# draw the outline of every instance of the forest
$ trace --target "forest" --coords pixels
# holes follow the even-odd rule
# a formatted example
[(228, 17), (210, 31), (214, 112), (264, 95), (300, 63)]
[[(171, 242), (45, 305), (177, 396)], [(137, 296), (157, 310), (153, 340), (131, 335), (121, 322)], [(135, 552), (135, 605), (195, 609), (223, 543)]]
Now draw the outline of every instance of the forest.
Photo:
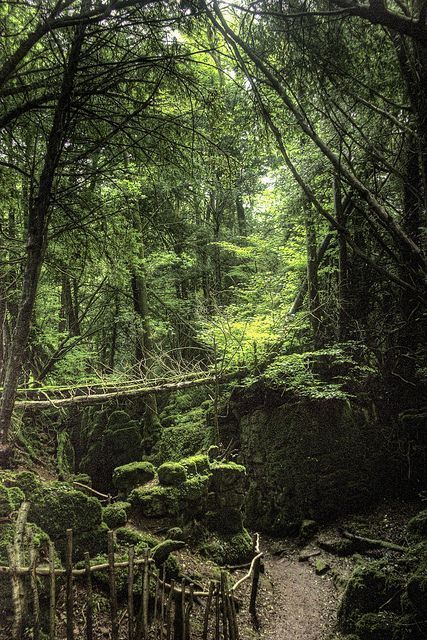
[(425, 640), (427, 636), (427, 25), (426, 0), (3, 0), (0, 5), (0, 640)]

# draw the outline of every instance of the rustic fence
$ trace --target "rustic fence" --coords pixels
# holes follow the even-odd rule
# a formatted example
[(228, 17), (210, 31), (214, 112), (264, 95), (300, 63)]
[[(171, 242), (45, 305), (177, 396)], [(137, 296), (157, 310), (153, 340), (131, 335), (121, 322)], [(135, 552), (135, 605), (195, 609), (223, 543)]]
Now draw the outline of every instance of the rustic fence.
[[(18, 513), (13, 543), (8, 549), (9, 566), (0, 566), (0, 574), (7, 574), (10, 579), (13, 613), (11, 636), (14, 640), (50, 638), (48, 640), (95, 640), (99, 635), (96, 628), (97, 611), (93, 586), (93, 575), (98, 572), (107, 572), (109, 613), (103, 619), (103, 634), (113, 640), (241, 640), (237, 613), (242, 604), (236, 593), (245, 582), (251, 581), (249, 609), (253, 623), (257, 624), (256, 605), (262, 557), (259, 547), (259, 536), (254, 537), (254, 557), (246, 574), (233, 585), (229, 585), (229, 574), (222, 570), (220, 580), (210, 581), (207, 590), (186, 580), (166, 582), (165, 568), (156, 566), (147, 549), (142, 557), (136, 557), (134, 547), (129, 547), (126, 561), (117, 561), (115, 557), (113, 531), (108, 533), (108, 562), (91, 566), (88, 552), (84, 554), (84, 568), (76, 568), (73, 564), (73, 533), (70, 528), (66, 533), (65, 568), (56, 568), (54, 546), (50, 542), (47, 562), (40, 563), (32, 540), (27, 546), (29, 562), (25, 560), (24, 548), (28, 503), (24, 503)], [(117, 587), (117, 571), (126, 569), (127, 597), (119, 601)], [(76, 631), (75, 622), (76, 606), (84, 620), (84, 631)], [(61, 622), (59, 622), (58, 585), (63, 590)], [(135, 595), (135, 582), (138, 576), (140, 580), (140, 594)]]

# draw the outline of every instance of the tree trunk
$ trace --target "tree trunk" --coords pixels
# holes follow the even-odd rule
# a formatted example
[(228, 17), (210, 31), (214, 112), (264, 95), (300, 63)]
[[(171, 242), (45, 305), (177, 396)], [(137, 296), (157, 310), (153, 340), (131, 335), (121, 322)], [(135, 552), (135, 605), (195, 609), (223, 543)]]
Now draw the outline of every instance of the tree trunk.
[[(348, 312), (347, 308), (348, 298), (348, 248), (344, 231), (338, 231), (339, 261), (338, 286), (338, 339), (342, 341), (348, 339)], [(339, 224), (343, 229), (347, 229), (347, 221), (346, 208), (342, 206), (341, 195), (341, 186), (339, 176), (334, 176), (334, 201), (335, 217)]]
[(21, 372), (31, 327), (32, 316), (43, 258), (46, 248), (51, 197), (57, 168), (60, 158), (69, 122), (69, 114), (75, 78), (77, 73), (79, 59), (84, 38), (85, 26), (77, 26), (64, 73), (60, 93), (56, 106), (49, 136), (37, 195), (29, 209), (27, 233), (26, 258), (24, 270), (20, 302), (8, 360), (5, 372), (4, 388), (0, 408), (0, 430), (3, 442), (7, 442), (19, 379)]
[[(134, 269), (132, 277), (132, 288), (134, 305), (134, 309), (141, 321), (142, 327), (142, 334), (137, 341), (135, 355), (137, 360), (140, 364), (141, 373), (149, 379), (152, 375), (151, 367), (152, 365), (152, 354), (153, 348), (149, 314), (147, 290), (145, 272), (144, 268), (140, 266), (138, 270)], [(157, 401), (154, 394), (148, 394), (145, 401), (144, 424), (144, 435), (145, 445), (148, 451), (150, 450), (155, 443), (159, 426), (159, 422), (157, 408)], [(134, 213), (134, 227), (137, 232), (140, 240), (138, 260), (143, 266), (144, 256), (144, 245), (140, 203), (139, 210)]]
[(306, 231), (307, 261), (307, 275), (308, 307), (314, 346), (319, 346), (320, 338), (320, 303), (318, 287), (318, 277), (317, 270), (318, 266), (317, 247), (315, 223), (311, 204), (304, 199), (304, 216)]

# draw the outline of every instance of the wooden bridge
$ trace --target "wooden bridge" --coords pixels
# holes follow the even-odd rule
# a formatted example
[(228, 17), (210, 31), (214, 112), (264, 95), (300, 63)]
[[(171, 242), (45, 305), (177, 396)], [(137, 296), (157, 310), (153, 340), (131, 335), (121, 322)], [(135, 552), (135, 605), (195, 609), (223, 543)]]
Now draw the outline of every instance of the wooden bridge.
[[(246, 574), (234, 584), (230, 584), (229, 575), (223, 570), (219, 581), (211, 580), (206, 590), (186, 580), (167, 582), (165, 567), (157, 568), (147, 548), (142, 557), (136, 557), (134, 547), (129, 547), (126, 561), (117, 561), (114, 550), (114, 532), (108, 532), (108, 562), (91, 566), (88, 552), (84, 554), (84, 567), (76, 568), (73, 563), (73, 533), (70, 528), (66, 533), (66, 553), (65, 568), (56, 568), (54, 546), (50, 541), (47, 561), (41, 563), (32, 541), (25, 545), (28, 531), (26, 525), (29, 503), (23, 503), (17, 517), (13, 544), (8, 548), (9, 565), (0, 567), (0, 579), (4, 584), (8, 575), (10, 582), (10, 591), (0, 584), (2, 597), (9, 593), (8, 603), (0, 602), (0, 610), (12, 606), (8, 637), (16, 640), (48, 638), (52, 640), (93, 640), (101, 636), (117, 640), (241, 640), (238, 611), (243, 605), (238, 589), (250, 580), (250, 599), (247, 605), (255, 623), (256, 605), (262, 554), (259, 549), (259, 535), (254, 537), (254, 556)], [(101, 572), (108, 574), (108, 608), (103, 610), (93, 590), (93, 576)], [(126, 598), (118, 598), (117, 579), (118, 571), (126, 571)], [(140, 586), (135, 597), (135, 583), (138, 578)], [(27, 560), (24, 547), (29, 551)]]

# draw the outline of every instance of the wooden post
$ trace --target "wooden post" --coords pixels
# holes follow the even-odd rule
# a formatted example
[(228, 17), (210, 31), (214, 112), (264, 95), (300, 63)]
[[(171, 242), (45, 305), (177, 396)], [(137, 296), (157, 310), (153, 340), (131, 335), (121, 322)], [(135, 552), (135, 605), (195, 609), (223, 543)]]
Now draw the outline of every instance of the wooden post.
[(191, 612), (193, 607), (194, 597), (194, 585), (190, 583), (189, 592), (189, 599), (185, 614), (185, 631), (186, 635), (184, 640), (191, 640)]
[(203, 631), (202, 640), (208, 640), (209, 618), (210, 610), (212, 602), (213, 595), (214, 589), (214, 582), (210, 580), (209, 584), (209, 588), (206, 606), (204, 616)]
[(135, 569), (134, 564), (135, 554), (135, 550), (133, 546), (130, 546), (128, 552), (128, 636), (129, 640), (134, 640), (134, 593), (133, 595), (134, 581)]
[(226, 601), (227, 581), (226, 574), (222, 570), (221, 575), (221, 602), (222, 602), (221, 606), (222, 618), (223, 636), (224, 640), (228, 640), (228, 627), (227, 612)]
[(218, 582), (217, 581), (215, 588), (215, 640), (220, 638), (220, 586)]
[[(166, 607), (166, 616), (165, 614), (166, 622), (166, 640), (170, 640), (171, 636), (172, 626), (172, 606), (174, 598), (174, 592), (175, 584), (172, 578), (170, 585), (170, 590), (168, 596)], [(160, 637), (162, 637), (163, 629), (161, 629), (161, 633)]]
[(235, 640), (239, 640), (239, 633), (237, 617), (234, 595), (231, 592), (230, 599), (230, 603), (234, 628), (234, 632)]
[(118, 640), (119, 633), (118, 614), (117, 592), (114, 559), (114, 540), (112, 531), (108, 531), (108, 556), (109, 574), (110, 596), (110, 605), (112, 629), (111, 640)]
[(182, 640), (186, 640), (186, 626), (185, 605), (186, 591), (185, 578), (183, 578), (181, 582), (181, 605), (182, 627)]
[(53, 543), (49, 540), (49, 554), (48, 558), (49, 570), (49, 640), (55, 640), (56, 636), (56, 587), (55, 564), (55, 551)]
[(148, 616), (149, 594), (149, 551), (148, 546), (144, 551), (144, 563), (143, 586), (143, 636), (144, 640), (147, 640), (149, 631), (148, 626)]
[(92, 582), (89, 552), (85, 552), (84, 555), (85, 568), (86, 588), (86, 640), (93, 640), (93, 599)]
[(30, 545), (30, 579), (33, 604), (33, 640), (39, 640), (40, 636), (40, 609), (38, 588), (37, 575), (36, 571), (38, 555), (34, 546), (34, 542), (31, 538)]
[(23, 544), (28, 512), (31, 505), (27, 502), (22, 503), (17, 516), (13, 544), (7, 549), (10, 566), (10, 575), (12, 594), (12, 598), (14, 609), (14, 618), (12, 630), (12, 637), (16, 640), (21, 640), (23, 631), (25, 600), (25, 583), (19, 572), (21, 565)]
[(250, 600), (249, 611), (251, 615), (254, 626), (258, 627), (258, 622), (256, 610), (256, 603), (258, 588), (260, 572), (261, 564), (261, 556), (255, 559), (253, 570), (253, 576), (251, 589)]
[(73, 602), (73, 576), (72, 572), (73, 566), (72, 556), (73, 552), (73, 533), (72, 529), (67, 529), (66, 534), (66, 630), (67, 640), (74, 640)]

